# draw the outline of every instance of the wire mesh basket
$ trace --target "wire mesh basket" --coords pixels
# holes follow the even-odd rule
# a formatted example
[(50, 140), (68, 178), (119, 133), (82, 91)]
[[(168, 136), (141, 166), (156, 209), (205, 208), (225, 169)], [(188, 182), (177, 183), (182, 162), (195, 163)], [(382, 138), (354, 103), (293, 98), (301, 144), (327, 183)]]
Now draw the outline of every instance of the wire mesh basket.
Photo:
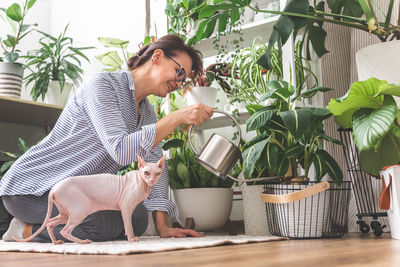
[[(371, 229), (376, 236), (380, 236), (388, 223), (387, 216), (387, 211), (379, 209), (378, 203), (379, 195), (382, 190), (382, 182), (380, 177), (373, 177), (363, 171), (360, 166), (359, 154), (357, 148), (354, 143), (352, 137), (352, 129), (338, 129), (342, 143), (344, 144), (343, 149), (348, 173), (352, 182), (353, 191), (357, 208), (357, 213), (356, 215), (358, 219), (357, 224), (359, 225), (361, 233), (368, 233)], [(366, 223), (370, 222), (370, 226)]]
[(340, 187), (330, 182), (309, 182), (306, 184), (299, 184), (295, 185), (289, 184), (264, 184), (265, 193), (261, 195), (261, 199), (266, 203), (267, 220), (270, 233), (274, 235), (287, 237), (295, 239), (322, 238), (333, 238), (342, 237), (348, 230), (348, 206), (351, 188), (350, 182), (344, 182)]

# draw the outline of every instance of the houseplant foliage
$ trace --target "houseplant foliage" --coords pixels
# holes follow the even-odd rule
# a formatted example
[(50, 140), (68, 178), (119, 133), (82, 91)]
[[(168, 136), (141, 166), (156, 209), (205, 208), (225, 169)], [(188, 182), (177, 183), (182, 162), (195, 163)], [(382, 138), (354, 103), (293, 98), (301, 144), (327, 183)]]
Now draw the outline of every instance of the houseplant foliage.
[[(127, 48), (129, 44), (129, 41), (116, 38), (103, 37), (99, 37), (98, 40), (104, 47), (109, 48), (119, 48), (120, 53), (116, 50), (109, 51), (103, 54), (95, 56), (101, 63), (108, 67), (102, 71), (114, 71), (123, 69), (124, 64), (126, 66), (128, 59), (134, 54), (127, 51)], [(120, 54), (122, 54), (122, 59), (120, 55)]]
[[(164, 151), (170, 151), (170, 156), (168, 160), (169, 166), (169, 184), (172, 189), (194, 188), (209, 187), (221, 187), (230, 188), (234, 181), (229, 179), (224, 180), (216, 176), (205, 169), (195, 160), (195, 155), (188, 143), (188, 132), (186, 128), (177, 127), (166, 139), (161, 142), (161, 146)], [(176, 98), (173, 92), (170, 95), (170, 100), (172, 111), (178, 109), (178, 106), (175, 101)], [(161, 108), (162, 104), (160, 100), (156, 109), (162, 115), (163, 112)]]
[[(0, 150), (0, 154), (2, 154), (11, 159), (11, 160), (6, 162), (1, 165), (0, 170), (0, 180), (2, 177), (11, 166), (22, 154), (17, 154)], [(19, 138), (17, 143), (20, 150), (24, 153), (30, 148), (22, 138)]]
[[(257, 12), (263, 12), (281, 15), (275, 24), (269, 39), (267, 52), (260, 59), (258, 63), (268, 69), (271, 69), (271, 57), (270, 52), (272, 47), (278, 42), (285, 44), (289, 37), (293, 33), (295, 37), (301, 30), (303, 37), (302, 45), (306, 45), (307, 57), (310, 58), (310, 44), (318, 56), (321, 56), (328, 52), (325, 45), (326, 32), (322, 27), (325, 22), (344, 26), (365, 31), (377, 36), (382, 41), (386, 41), (400, 38), (399, 24), (391, 22), (391, 15), (394, 11), (394, 0), (388, 0), (385, 8), (384, 21), (379, 21), (376, 14), (380, 10), (376, 5), (375, 1), (371, 0), (325, 0), (321, 1), (297, 0), (288, 0), (286, 6), (283, 11), (261, 10), (251, 4), (251, 0), (214, 0), (201, 8), (198, 19), (201, 20), (196, 36), (196, 41), (209, 37), (217, 25), (218, 25), (217, 31), (222, 33), (223, 27), (219, 25), (226, 25), (228, 22), (233, 23), (240, 18), (234, 15), (242, 8), (247, 6)], [(208, 31), (203, 31), (206, 26)]]
[(27, 59), (26, 66), (33, 72), (25, 78), (27, 84), (34, 83), (31, 93), (32, 98), (35, 102), (41, 95), (43, 101), (47, 92), (50, 80), (58, 81), (61, 91), (62, 91), (66, 82), (71, 82), (76, 86), (78, 86), (82, 76), (83, 72), (80, 59), (90, 60), (81, 51), (93, 48), (94, 47), (73, 47), (73, 38), (65, 36), (69, 25), (67, 25), (62, 33), (58, 37), (39, 31), (38, 32), (44, 36), (39, 41), (42, 47), (38, 50), (30, 51), (26, 57)]
[(328, 88), (320, 87), (313, 88), (305, 91), (297, 90), (287, 82), (283, 81), (270, 81), (269, 86), (273, 89), (263, 96), (261, 100), (270, 99), (271, 104), (265, 106), (261, 105), (248, 105), (247, 108), (251, 116), (246, 123), (247, 131), (255, 130), (257, 135), (242, 147), (243, 153), (243, 173), (245, 177), (254, 177), (254, 172), (258, 173), (258, 176), (279, 176), (283, 177), (291, 170), (291, 177), (298, 177), (297, 169), (299, 165), (304, 169), (306, 178), (313, 163), (316, 171), (316, 179), (319, 181), (325, 174), (329, 174), (331, 178), (336, 184), (340, 185), (343, 179), (343, 175), (341, 170), (336, 161), (324, 149), (321, 142), (325, 140), (333, 143), (340, 144), (340, 142), (326, 135), (323, 128), (323, 121), (331, 116), (330, 111), (324, 108), (302, 107), (296, 107), (295, 103), (300, 100), (311, 97), (318, 92), (323, 92), (329, 90)]
[(379, 175), (379, 171), (385, 166), (396, 164), (400, 161), (400, 111), (397, 106), (394, 96), (400, 97), (400, 86), (381, 80), (370, 78), (370, 79), (353, 83), (346, 94), (340, 98), (330, 100), (328, 108), (335, 116), (335, 120), (339, 126), (345, 129), (349, 128), (353, 128), (353, 139), (355, 144), (360, 152), (360, 162), (361, 166), (364, 171), (373, 175)]
[(24, 24), (25, 18), (28, 12), (33, 6), (37, 0), (24, 0), (22, 7), (20, 4), (16, 3), (11, 4), (7, 9), (0, 7), (0, 16), (9, 26), (12, 31), (12, 34), (8, 34), (3, 40), (0, 36), (0, 46), (3, 52), (4, 57), (0, 56), (0, 61), (16, 62), (19, 57), (19, 51), (17, 47), (21, 40), (28, 35), (37, 24)]

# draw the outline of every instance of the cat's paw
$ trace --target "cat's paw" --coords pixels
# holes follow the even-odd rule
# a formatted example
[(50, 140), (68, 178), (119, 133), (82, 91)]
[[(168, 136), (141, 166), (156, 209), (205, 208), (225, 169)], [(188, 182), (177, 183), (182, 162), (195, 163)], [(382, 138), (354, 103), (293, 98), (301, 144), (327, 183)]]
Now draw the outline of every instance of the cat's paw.
[(128, 241), (131, 242), (137, 242), (141, 239), (139, 237), (135, 236), (131, 238), (128, 238)]

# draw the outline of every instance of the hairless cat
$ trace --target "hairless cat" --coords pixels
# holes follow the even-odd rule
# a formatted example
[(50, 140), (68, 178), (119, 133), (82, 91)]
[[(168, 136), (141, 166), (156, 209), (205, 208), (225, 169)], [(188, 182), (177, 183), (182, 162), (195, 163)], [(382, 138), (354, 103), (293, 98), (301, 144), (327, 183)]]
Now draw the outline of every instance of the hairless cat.
[[(58, 224), (67, 224), (60, 232), (62, 236), (71, 241), (82, 244), (86, 244), (91, 242), (91, 240), (82, 240), (72, 235), (73, 229), (78, 225), (90, 214), (100, 210), (121, 210), (126, 235), (129, 241), (137, 242), (140, 238), (134, 235), (132, 223), (132, 214), (137, 205), (149, 196), (151, 187), (156, 184), (163, 171), (166, 154), (156, 163), (148, 163), (138, 156), (138, 162), (139, 170), (134, 170), (122, 176), (109, 174), (101, 174), (85, 176), (77, 176), (68, 178), (56, 184), (51, 190), (48, 197), (48, 209), (46, 217), (41, 227), (31, 236), (25, 239), (21, 239), (13, 238), (18, 241), (30, 241), (42, 231), (46, 227), (53, 244), (61, 244), (64, 242), (56, 239), (53, 230)], [(50, 218), (54, 201), (59, 211), (59, 215), (53, 218)]]

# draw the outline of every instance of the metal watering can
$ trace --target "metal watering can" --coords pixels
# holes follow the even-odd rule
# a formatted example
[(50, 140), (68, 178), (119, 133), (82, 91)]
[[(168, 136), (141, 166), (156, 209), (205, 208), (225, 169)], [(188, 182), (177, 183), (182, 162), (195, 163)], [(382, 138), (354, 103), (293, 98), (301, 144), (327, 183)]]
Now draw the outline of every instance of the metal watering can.
[(223, 111), (215, 110), (214, 109), (214, 113), (220, 113), (225, 115), (231, 119), (235, 124), (238, 130), (238, 140), (236, 145), (224, 137), (217, 134), (213, 133), (201, 150), (200, 152), (197, 152), (193, 145), (191, 141), (191, 136), (194, 125), (191, 125), (189, 129), (188, 136), (189, 144), (192, 151), (196, 154), (195, 159), (199, 164), (212, 173), (218, 176), (223, 179), (229, 178), (236, 181), (241, 182), (261, 181), (275, 179), (279, 177), (271, 177), (247, 179), (241, 179), (235, 178), (228, 174), (228, 173), (234, 166), (241, 156), (241, 152), (238, 146), (239, 146), (241, 138), (241, 131), (240, 126), (236, 120), (233, 116)]

